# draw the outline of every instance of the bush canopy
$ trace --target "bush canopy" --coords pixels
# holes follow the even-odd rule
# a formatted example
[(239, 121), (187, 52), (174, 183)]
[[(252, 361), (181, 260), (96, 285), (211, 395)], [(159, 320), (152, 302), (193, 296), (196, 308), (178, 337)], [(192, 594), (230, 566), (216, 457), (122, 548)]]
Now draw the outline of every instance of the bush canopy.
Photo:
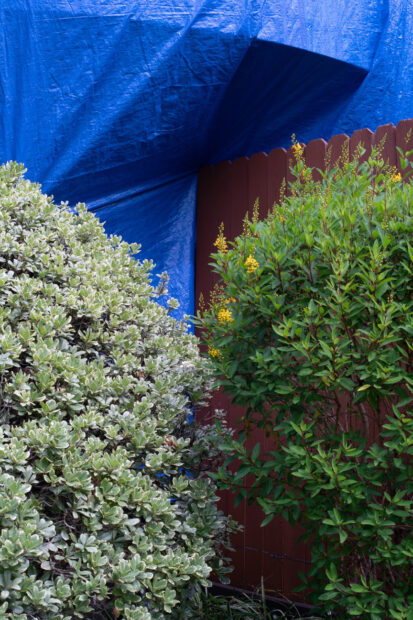
[[(328, 169), (316, 183), (313, 172), (304, 165), (302, 146), (296, 143), (295, 181), (265, 221), (244, 221), (244, 233), (230, 244), (220, 229), (212, 259), (218, 282), (208, 307), (197, 316), (216, 369), (217, 382), (230, 394), (235, 404), (247, 406), (237, 437), (223, 443), (229, 458), (216, 476), (223, 486), (235, 489), (239, 499), (257, 500), (266, 514), (263, 525), (280, 513), (292, 523), (302, 523), (312, 547), (312, 566), (304, 580), (316, 603), (341, 618), (356, 616), (375, 620), (393, 618), (400, 620), (413, 619), (413, 515), (413, 408), (413, 186), (385, 164), (376, 152), (363, 163), (343, 161), (342, 169)], [(264, 438), (272, 439), (273, 449), (264, 455), (260, 443), (252, 447), (248, 434), (258, 426)], [(406, 177), (411, 167), (400, 155)]]
[(156, 301), (166, 285), (164, 277), (158, 291), (150, 283), (151, 262), (134, 260), (138, 245), (129, 245), (116, 236), (108, 238), (98, 220), (79, 204), (74, 215), (65, 204), (58, 206), (35, 185), (23, 179), (23, 166), (10, 163), (0, 168), (0, 616), (6, 619), (53, 619), (90, 618), (94, 616), (146, 620), (182, 616), (178, 607), (203, 586), (208, 586), (210, 571), (226, 572), (217, 549), (226, 532), (226, 519), (217, 511), (214, 485), (203, 474), (203, 459), (214, 457), (211, 428), (198, 429), (191, 412), (208, 394), (210, 381), (206, 364), (199, 356), (197, 340)]

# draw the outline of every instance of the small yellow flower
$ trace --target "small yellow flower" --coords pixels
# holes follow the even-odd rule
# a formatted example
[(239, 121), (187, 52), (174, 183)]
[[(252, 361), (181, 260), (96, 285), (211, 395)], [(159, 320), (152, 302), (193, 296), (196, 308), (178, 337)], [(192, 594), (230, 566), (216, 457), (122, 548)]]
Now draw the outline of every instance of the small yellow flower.
[(229, 323), (233, 322), (233, 319), (231, 311), (227, 308), (221, 308), (218, 313), (217, 317), (220, 324)]
[(400, 182), (402, 180), (401, 173), (399, 172), (395, 173), (394, 172), (391, 176), (391, 181), (396, 182)]
[(226, 298), (224, 301), (225, 304), (236, 303), (236, 299), (231, 297), (232, 298)]
[(255, 272), (259, 265), (258, 261), (250, 254), (246, 260), (244, 264), (248, 273), (252, 273)]
[(208, 349), (208, 351), (209, 355), (213, 358), (217, 358), (221, 355), (219, 350), (211, 346)]

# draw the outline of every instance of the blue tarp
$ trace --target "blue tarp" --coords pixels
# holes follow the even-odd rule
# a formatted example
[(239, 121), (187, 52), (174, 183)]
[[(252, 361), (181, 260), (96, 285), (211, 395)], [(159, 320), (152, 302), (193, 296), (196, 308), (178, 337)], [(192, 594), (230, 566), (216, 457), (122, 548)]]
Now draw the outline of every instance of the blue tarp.
[(0, 159), (25, 162), (30, 180), (38, 181), (59, 200), (84, 201), (106, 224), (106, 230), (142, 244), (142, 256), (155, 259), (157, 272), (167, 269), (171, 277), (170, 292), (181, 301), (182, 312), (193, 312), (196, 182), (199, 166), (288, 144), (293, 131), (301, 141), (365, 127), (376, 128), (379, 124), (413, 116), (412, 61), (413, 14), (410, 0), (150, 0), (0, 0)]

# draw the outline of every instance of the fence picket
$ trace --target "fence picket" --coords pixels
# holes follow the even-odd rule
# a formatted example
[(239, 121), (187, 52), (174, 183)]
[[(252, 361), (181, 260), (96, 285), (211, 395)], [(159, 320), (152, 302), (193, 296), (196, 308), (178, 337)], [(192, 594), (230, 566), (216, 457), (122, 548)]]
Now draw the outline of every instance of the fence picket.
[(325, 162), (327, 147), (327, 142), (323, 139), (317, 139), (309, 142), (305, 148), (305, 153), (304, 153), (306, 165), (311, 168), (313, 168), (313, 179), (317, 181), (321, 179), (321, 173), (316, 169), (325, 170)]
[(287, 163), (286, 186), (286, 196), (290, 195), (290, 184), (295, 180), (295, 176), (291, 173), (291, 168), (295, 167), (297, 161), (293, 145), (291, 145), (287, 151)]
[(375, 147), (379, 149), (382, 148), (382, 154), (383, 160), (391, 166), (396, 166), (397, 162), (396, 151), (396, 130), (393, 124), (387, 124), (377, 127), (375, 134)]
[(232, 165), (231, 186), (233, 189), (233, 194), (229, 197), (229, 201), (226, 206), (225, 218), (223, 219), (224, 223), (224, 230), (226, 235), (231, 239), (235, 238), (242, 230), (242, 222), (248, 209), (251, 212), (248, 193), (249, 175), (249, 160), (245, 157), (235, 159)]
[(287, 151), (283, 148), (279, 148), (270, 151), (268, 155), (267, 169), (268, 171), (268, 203), (269, 209), (272, 209), (274, 203), (278, 203), (280, 196), (280, 191), (282, 184), (286, 177), (287, 169)]
[(262, 218), (266, 216), (268, 211), (268, 180), (267, 176), (268, 158), (266, 154), (261, 152), (253, 155), (251, 157), (248, 161), (248, 209), (251, 217), (253, 206), (257, 198), (259, 199), (259, 213)]
[[(396, 127), (396, 148), (399, 148), (405, 153), (413, 149), (413, 119), (409, 119), (400, 121)], [(401, 172), (400, 155), (396, 149), (397, 167)], [(413, 161), (413, 153), (409, 158), (410, 161)]]
[(212, 229), (214, 217), (211, 213), (216, 202), (215, 166), (206, 166), (200, 169), (198, 180), (197, 203), (197, 230), (202, 231), (202, 235), (198, 235), (196, 247), (196, 268), (197, 276), (195, 279), (195, 306), (197, 310), (201, 293), (204, 295), (212, 289), (213, 285), (213, 276), (212, 271), (207, 264), (203, 265), (204, 260), (208, 263), (208, 258), (212, 250)]
[(360, 145), (366, 150), (358, 159), (360, 163), (367, 161), (372, 152), (372, 148), (374, 143), (374, 134), (371, 130), (367, 129), (361, 129), (354, 132), (350, 138), (349, 145), (349, 154), (352, 159), (357, 153)]
[(326, 168), (331, 168), (339, 165), (339, 162), (348, 157), (347, 148), (348, 150), (349, 137), (345, 134), (339, 134), (331, 137), (329, 141), (327, 146), (326, 161)]

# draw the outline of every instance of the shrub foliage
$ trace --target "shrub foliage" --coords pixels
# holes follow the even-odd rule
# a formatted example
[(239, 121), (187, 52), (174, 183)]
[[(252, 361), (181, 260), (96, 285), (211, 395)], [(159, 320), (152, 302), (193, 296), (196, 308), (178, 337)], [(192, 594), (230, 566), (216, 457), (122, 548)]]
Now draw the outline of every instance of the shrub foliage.
[(174, 616), (187, 595), (206, 585), (212, 569), (224, 570), (216, 548), (226, 531), (225, 519), (217, 511), (213, 485), (202, 473), (204, 455), (214, 456), (211, 444), (212, 430), (198, 430), (190, 416), (192, 406), (202, 401), (209, 388), (208, 372), (199, 355), (196, 339), (155, 300), (161, 294), (150, 285), (151, 262), (133, 259), (139, 247), (105, 235), (102, 225), (80, 204), (75, 216), (65, 204), (58, 206), (35, 185), (23, 179), (23, 167), (12, 162), (0, 169), (0, 588), (0, 618), (49, 619), (90, 618), (100, 611), (107, 617), (145, 620)]
[[(215, 364), (218, 381), (237, 403), (247, 406), (238, 437), (226, 442), (227, 462), (217, 475), (223, 485), (238, 490), (238, 498), (257, 499), (266, 514), (263, 525), (279, 513), (292, 523), (302, 523), (312, 544), (312, 566), (305, 581), (313, 593), (313, 600), (341, 618), (356, 616), (375, 619), (413, 618), (413, 539), (412, 534), (413, 458), (413, 241), (413, 185), (401, 181), (401, 175), (386, 168), (377, 153), (363, 163), (347, 162), (342, 169), (327, 170), (320, 182), (313, 181), (312, 171), (305, 168), (300, 145), (295, 146), (297, 161), (290, 193), (263, 222), (245, 222), (244, 233), (229, 245), (220, 229), (212, 264), (220, 279), (208, 307), (197, 317)], [(273, 441), (273, 449), (264, 456), (259, 443), (252, 450), (247, 438), (251, 429), (258, 427)], [(254, 481), (250, 493), (242, 486), (245, 476)], [(228, 466), (234, 459), (239, 464), (236, 475)], [(407, 174), (407, 161), (401, 160)]]

